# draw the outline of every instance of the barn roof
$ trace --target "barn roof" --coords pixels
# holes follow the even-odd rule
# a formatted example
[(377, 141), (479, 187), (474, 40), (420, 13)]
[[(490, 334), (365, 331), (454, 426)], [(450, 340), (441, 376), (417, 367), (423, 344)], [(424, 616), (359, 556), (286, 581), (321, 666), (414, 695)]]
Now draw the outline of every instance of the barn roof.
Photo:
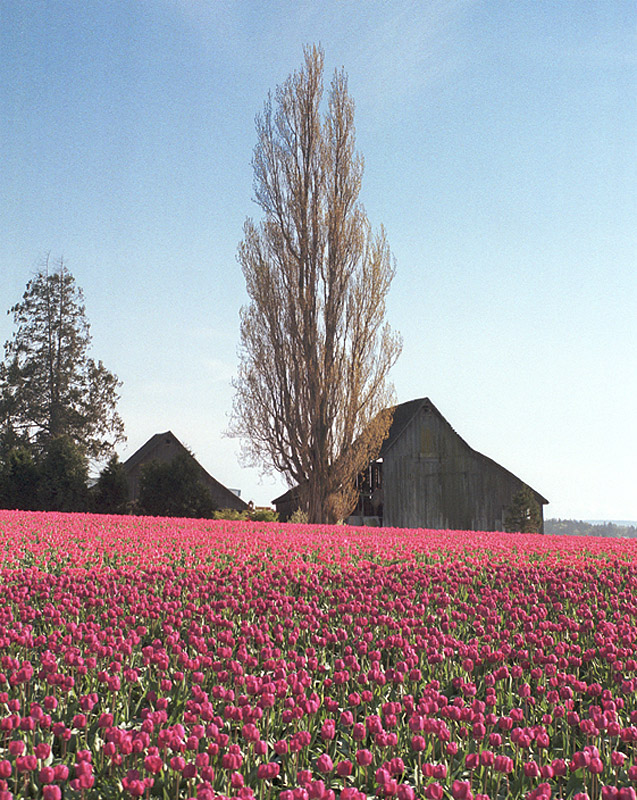
[(148, 440), (123, 463), (124, 468), (129, 471), (137, 465), (141, 463), (145, 463), (156, 448), (161, 442), (169, 439), (187, 452), (187, 450), (170, 430), (163, 433), (158, 433), (154, 435)]
[(431, 402), (428, 398), (423, 398), (410, 401), (394, 406), (392, 423), (387, 437), (383, 443), (378, 458), (382, 458), (387, 451), (391, 448), (400, 437), (408, 426), (412, 419), (422, 406), (428, 404), (437, 411)]
[[(394, 407), (394, 416), (387, 439), (383, 443), (379, 456), (381, 459), (390, 450), (402, 435), (409, 425), (411, 421), (421, 408), (427, 408), (437, 415), (440, 419), (460, 440), (464, 446), (484, 463), (516, 479), (522, 481), (507, 469), (490, 458), (472, 448), (455, 430), (448, 422), (428, 397), (410, 401)], [(546, 504), (550, 502), (533, 488), (529, 487), (535, 496), (536, 500), (542, 504)]]
[[(404, 433), (415, 416), (423, 407), (429, 409), (438, 416), (445, 425), (460, 439), (464, 446), (486, 464), (516, 479), (522, 480), (492, 459), (473, 449), (451, 426), (428, 397), (424, 397), (405, 402), (394, 407), (394, 415), (388, 436), (383, 443), (378, 458), (382, 459)], [(275, 504), (285, 502), (292, 499), (298, 487), (293, 487), (271, 502)], [(534, 494), (538, 502), (547, 505), (549, 501), (533, 488), (529, 487)]]
[(170, 430), (163, 433), (155, 434), (123, 463), (123, 467), (128, 473), (137, 466), (153, 460), (153, 453), (162, 444), (168, 443), (172, 444), (195, 463), (204, 482), (215, 489), (220, 495), (225, 496), (232, 502), (233, 507), (239, 507), (247, 509), (248, 505), (241, 498), (210, 475), (191, 453)]

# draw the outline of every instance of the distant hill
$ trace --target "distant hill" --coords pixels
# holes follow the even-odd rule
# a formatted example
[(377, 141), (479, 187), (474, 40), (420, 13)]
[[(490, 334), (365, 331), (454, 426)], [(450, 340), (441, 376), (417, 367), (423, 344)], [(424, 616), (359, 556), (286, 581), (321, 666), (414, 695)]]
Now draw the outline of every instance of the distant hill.
[(596, 521), (567, 520), (557, 519), (549, 519), (544, 522), (544, 534), (609, 537), (637, 538), (637, 525), (626, 522)]

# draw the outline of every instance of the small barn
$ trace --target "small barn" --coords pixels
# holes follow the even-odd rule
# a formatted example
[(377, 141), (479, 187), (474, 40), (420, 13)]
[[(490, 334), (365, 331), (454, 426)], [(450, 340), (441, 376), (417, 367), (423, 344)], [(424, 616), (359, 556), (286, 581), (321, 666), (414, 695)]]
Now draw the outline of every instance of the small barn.
[(218, 508), (229, 508), (241, 511), (247, 510), (248, 506), (237, 493), (227, 488), (214, 478), (199, 464), (191, 453), (177, 438), (170, 430), (153, 436), (122, 464), (127, 474), (130, 501), (135, 501), (139, 498), (141, 470), (144, 465), (153, 462), (165, 463), (170, 462), (179, 455), (185, 455), (196, 464), (201, 480), (208, 490), (214, 504)]
[[(504, 518), (513, 498), (526, 484), (522, 480), (488, 457), (472, 449), (456, 432), (428, 398), (421, 398), (395, 406), (392, 425), (378, 457), (359, 477), (359, 502), (352, 515), (346, 521), (352, 524), (373, 524), (391, 527), (468, 530), (504, 530)], [(297, 490), (293, 488), (273, 501), (281, 519), (286, 519), (298, 504)], [(548, 501), (535, 490), (531, 489), (542, 511)]]

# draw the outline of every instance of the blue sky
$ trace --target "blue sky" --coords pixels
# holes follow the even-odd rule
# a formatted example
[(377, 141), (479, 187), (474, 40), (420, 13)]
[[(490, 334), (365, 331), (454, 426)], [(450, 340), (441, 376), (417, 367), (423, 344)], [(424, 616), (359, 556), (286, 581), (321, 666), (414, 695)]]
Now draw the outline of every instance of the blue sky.
[[(320, 42), (325, 50), (327, 80), (336, 67), (345, 67), (356, 106), (357, 142), (366, 164), (362, 198), (372, 225), (385, 225), (398, 270), (388, 301), (388, 319), (403, 335), (404, 351), (392, 374), (399, 402), (428, 395), (464, 440), (522, 478), (550, 500), (547, 516), (637, 520), (636, 461), (637, 317), (637, 14), (633, 3), (611, 0), (561, 2), (348, 0), (258, 2), (213, 0), (34, 0), (0, 4), (0, 308), (13, 306), (45, 254), (62, 255), (84, 291), (93, 337), (93, 353), (123, 380), (119, 407), (129, 439), (119, 456), (126, 458), (154, 433), (171, 429), (218, 480), (260, 504), (269, 502), (286, 484), (239, 465), (239, 442), (223, 437), (232, 403), (231, 379), (237, 368), (238, 312), (247, 299), (236, 253), (245, 217), (260, 215), (252, 199), (251, 155), (255, 143), (254, 120), (268, 94), (302, 63), (303, 44)], [(14, 331), (10, 316), (1, 315), (0, 340)]]

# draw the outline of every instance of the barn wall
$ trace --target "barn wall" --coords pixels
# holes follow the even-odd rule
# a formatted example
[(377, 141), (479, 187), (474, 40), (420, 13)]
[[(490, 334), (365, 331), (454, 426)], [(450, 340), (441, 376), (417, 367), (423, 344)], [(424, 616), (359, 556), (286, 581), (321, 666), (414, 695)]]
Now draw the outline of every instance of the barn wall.
[(292, 515), (299, 507), (300, 502), (297, 494), (292, 494), (292, 495), (283, 500), (274, 501), (275, 509), (279, 516), (279, 521), (284, 522), (288, 521)]
[(388, 526), (405, 527), (423, 527), (444, 528), (442, 513), (441, 486), (439, 481), (441, 444), (442, 437), (437, 418), (422, 408), (385, 455), (383, 462), (383, 485), (384, 497), (383, 524)]
[(514, 495), (524, 484), (517, 478), (471, 449), (438, 414), (425, 405), (418, 411), (402, 434), (385, 454), (383, 466), (384, 500), (383, 524), (388, 526), (467, 530), (503, 530), (504, 514)]

